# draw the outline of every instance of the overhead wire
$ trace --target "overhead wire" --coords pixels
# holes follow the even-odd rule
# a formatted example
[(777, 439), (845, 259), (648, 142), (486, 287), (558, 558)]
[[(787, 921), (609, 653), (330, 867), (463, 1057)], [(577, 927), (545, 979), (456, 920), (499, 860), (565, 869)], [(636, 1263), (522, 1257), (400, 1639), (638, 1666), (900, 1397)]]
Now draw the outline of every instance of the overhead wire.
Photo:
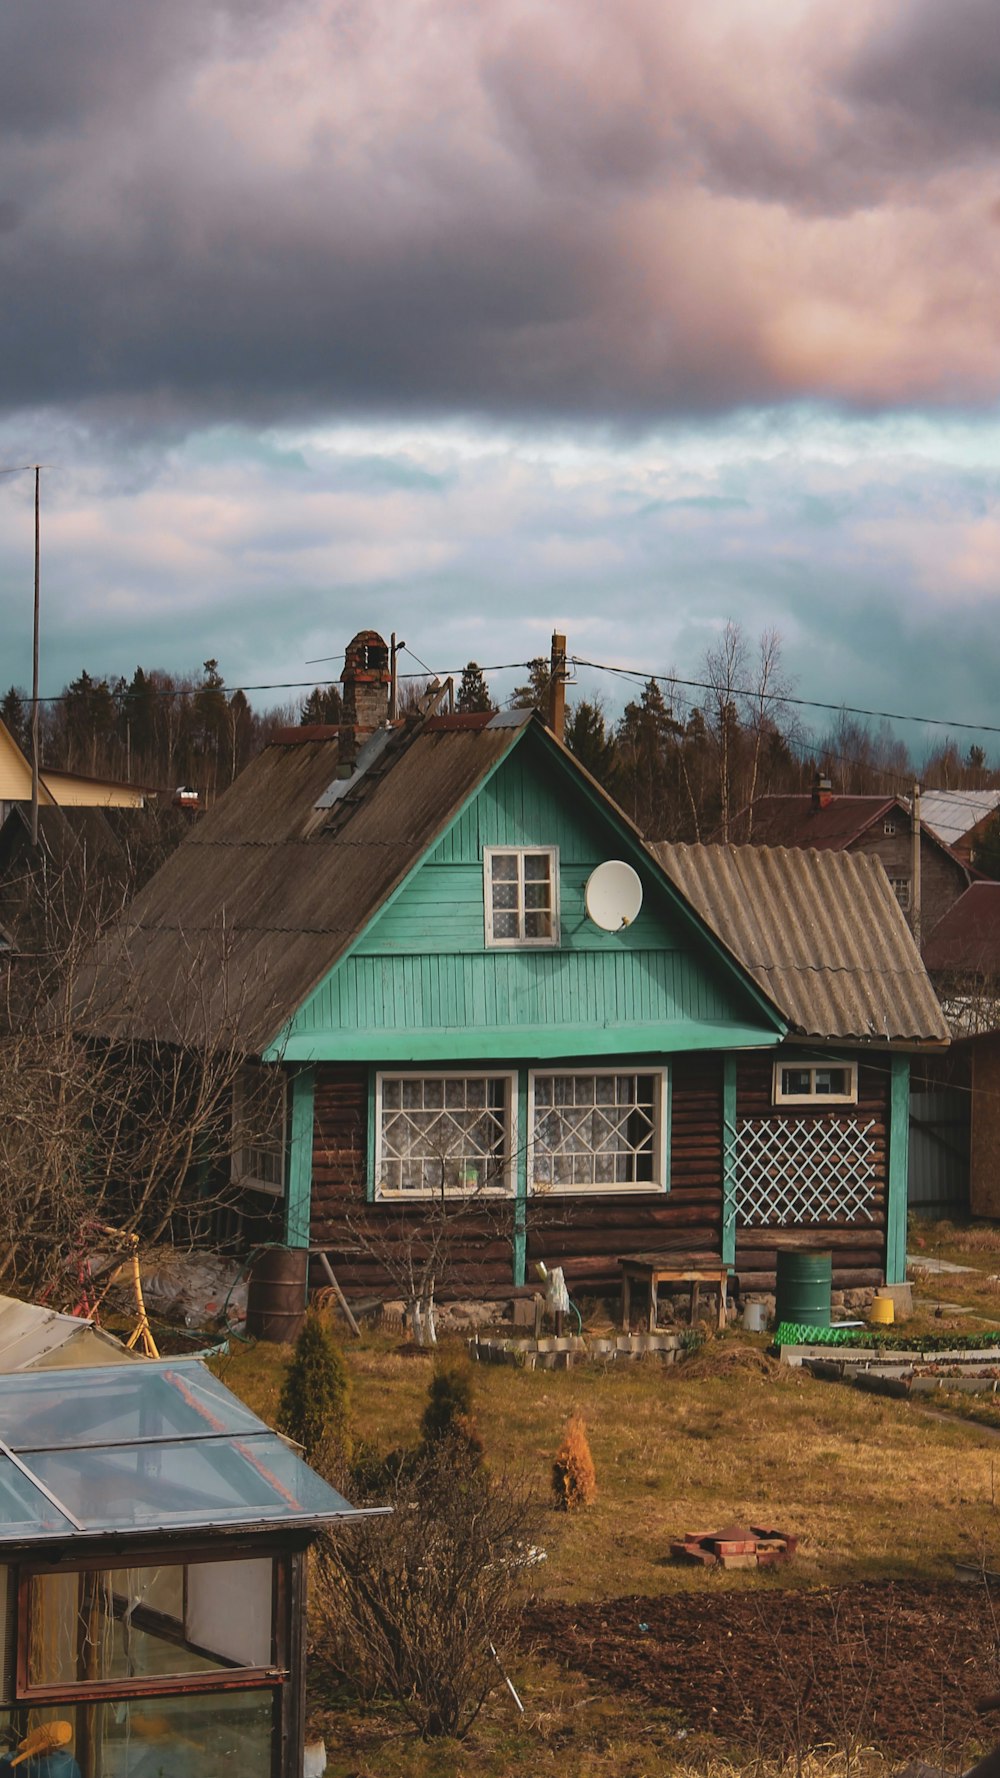
[[(669, 672), (658, 672), (571, 655), (566, 664), (602, 673), (640, 685), (655, 683), (666, 687), (709, 692), (731, 699), (751, 700), (756, 703), (874, 719), (985, 734), (1000, 734), (1000, 725), (851, 705), (843, 702), (805, 698), (785, 691), (769, 691), (759, 687), (723, 686)], [(799, 736), (791, 743), (795, 752), (819, 761), (828, 761), (864, 771), (883, 780), (910, 788), (914, 779), (913, 770), (885, 765), (834, 751), (826, 744)], [(329, 682), (325, 678), (296, 681), (255, 682), (211, 688), (225, 695), (291, 690), (302, 691), (316, 690)], [(400, 648), (410, 655), (423, 671), (400, 674), (400, 680), (415, 680), (427, 675), (440, 679), (460, 676), (465, 668), (433, 669), (405, 643)], [(158, 699), (194, 698), (203, 686), (147, 686), (147, 696)], [(481, 673), (530, 670), (538, 658), (480, 665)], [(981, 811), (980, 793), (960, 790), (947, 792), (954, 801)], [(68, 689), (60, 693), (39, 696), (39, 704), (54, 705), (69, 701), (75, 695)], [(335, 662), (344, 656), (320, 657)], [(27, 708), (33, 700), (24, 698)]]

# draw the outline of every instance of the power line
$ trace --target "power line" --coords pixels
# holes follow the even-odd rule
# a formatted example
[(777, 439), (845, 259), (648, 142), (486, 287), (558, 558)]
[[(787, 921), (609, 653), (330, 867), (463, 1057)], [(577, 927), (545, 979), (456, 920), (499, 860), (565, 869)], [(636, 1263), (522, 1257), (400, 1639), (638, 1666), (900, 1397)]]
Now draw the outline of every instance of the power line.
[(582, 657), (571, 656), (571, 664), (626, 677), (641, 683), (654, 682), (726, 694), (727, 698), (743, 697), (762, 702), (773, 702), (799, 707), (887, 720), (978, 732), (1000, 734), (1000, 726), (957, 719), (944, 719), (924, 715), (858, 707), (843, 703), (802, 698), (788, 693), (770, 692), (757, 688), (720, 686), (711, 682), (685, 679), (673, 674), (660, 674), (588, 660)]

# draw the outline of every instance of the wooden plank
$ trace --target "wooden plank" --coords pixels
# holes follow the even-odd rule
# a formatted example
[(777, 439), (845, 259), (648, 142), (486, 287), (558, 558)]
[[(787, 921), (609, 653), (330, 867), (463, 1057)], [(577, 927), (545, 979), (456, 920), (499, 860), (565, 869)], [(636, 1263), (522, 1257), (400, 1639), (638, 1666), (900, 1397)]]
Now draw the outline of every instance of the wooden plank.
[(338, 1303), (355, 1337), (360, 1339), (360, 1329), (348, 1304), (325, 1251), (319, 1250), (318, 1257), (321, 1265), (335, 1294)]

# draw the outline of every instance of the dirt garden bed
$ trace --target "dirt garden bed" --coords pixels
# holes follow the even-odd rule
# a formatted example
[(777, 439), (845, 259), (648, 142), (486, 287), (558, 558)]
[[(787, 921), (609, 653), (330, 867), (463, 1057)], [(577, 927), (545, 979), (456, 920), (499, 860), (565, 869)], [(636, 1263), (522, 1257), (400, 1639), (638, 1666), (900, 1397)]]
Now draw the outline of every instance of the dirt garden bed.
[(906, 1754), (986, 1745), (1000, 1737), (1000, 1721), (975, 1716), (975, 1700), (997, 1689), (999, 1595), (980, 1586), (912, 1581), (869, 1581), (820, 1592), (767, 1588), (757, 1592), (707, 1591), (699, 1596), (637, 1597), (559, 1608), (537, 1602), (526, 1612), (525, 1639), (537, 1650), (618, 1693), (640, 1696), (659, 1708), (676, 1710), (678, 1729), (704, 1733), (769, 1756), (782, 1756), (819, 1746), (876, 1745), (888, 1754)]

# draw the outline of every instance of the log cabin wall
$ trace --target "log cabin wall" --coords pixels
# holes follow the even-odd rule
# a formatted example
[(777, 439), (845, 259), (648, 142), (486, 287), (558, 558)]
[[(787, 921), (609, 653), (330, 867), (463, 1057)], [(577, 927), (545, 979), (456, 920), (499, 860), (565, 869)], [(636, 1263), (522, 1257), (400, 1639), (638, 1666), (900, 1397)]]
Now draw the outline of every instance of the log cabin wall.
[[(366, 1198), (368, 1159), (368, 1068), (321, 1063), (316, 1070), (314, 1110), (311, 1245), (328, 1249), (341, 1287), (353, 1294), (406, 1295), (403, 1283), (410, 1254), (417, 1263), (435, 1237), (434, 1221), (422, 1200), (406, 1203), (367, 1203)], [(442, 1254), (442, 1267), (448, 1270), (436, 1288), (439, 1298), (509, 1293), (512, 1280), (513, 1203), (500, 1200), (465, 1217), (448, 1206), (446, 1235), (447, 1255)], [(310, 1282), (318, 1287), (327, 1282), (325, 1274), (314, 1260)]]
[(722, 1060), (714, 1054), (667, 1057), (671, 1087), (670, 1192), (549, 1195), (528, 1201), (528, 1273), (537, 1259), (563, 1266), (571, 1290), (620, 1290), (619, 1255), (639, 1251), (675, 1252), (717, 1262), (721, 1251), (722, 1185)]
[[(718, 1056), (704, 1054), (671, 1059), (671, 1192), (546, 1194), (530, 1197), (524, 1210), (529, 1283), (536, 1260), (564, 1266), (571, 1289), (617, 1289), (620, 1283), (619, 1254), (653, 1248), (717, 1260), (720, 1250), (722, 1203), (722, 1061)], [(352, 1293), (397, 1291), (408, 1247), (431, 1238), (425, 1205), (366, 1203), (368, 1076), (365, 1067), (319, 1064), (315, 1075), (311, 1244), (329, 1249), (341, 1285)], [(504, 1294), (512, 1289), (515, 1203), (506, 1200), (448, 1219), (449, 1273), (440, 1296)], [(320, 1286), (326, 1279), (314, 1261), (312, 1283)]]
[[(738, 1136), (751, 1127), (762, 1135), (761, 1149), (769, 1149), (771, 1160), (758, 1164), (757, 1178), (768, 1175), (777, 1202), (785, 1190), (794, 1201), (794, 1132), (790, 1140), (791, 1161), (781, 1161), (781, 1125), (810, 1134), (818, 1126), (829, 1125), (831, 1146), (849, 1151), (856, 1132), (861, 1152), (868, 1157), (858, 1170), (859, 1177), (870, 1167), (863, 1207), (839, 1214), (786, 1213), (779, 1223), (764, 1222), (757, 1214), (750, 1223), (738, 1213), (736, 1228), (736, 1270), (742, 1291), (774, 1289), (777, 1251), (790, 1248), (833, 1252), (834, 1288), (872, 1287), (884, 1283), (886, 1251), (890, 1058), (870, 1063), (859, 1060), (857, 1105), (823, 1106), (773, 1106), (774, 1057), (745, 1057), (738, 1061), (736, 1106)], [(801, 1059), (802, 1052), (780, 1051), (780, 1060)], [(849, 1052), (838, 1052), (838, 1059), (850, 1060)], [(769, 1145), (767, 1139), (772, 1130), (776, 1140)]]

